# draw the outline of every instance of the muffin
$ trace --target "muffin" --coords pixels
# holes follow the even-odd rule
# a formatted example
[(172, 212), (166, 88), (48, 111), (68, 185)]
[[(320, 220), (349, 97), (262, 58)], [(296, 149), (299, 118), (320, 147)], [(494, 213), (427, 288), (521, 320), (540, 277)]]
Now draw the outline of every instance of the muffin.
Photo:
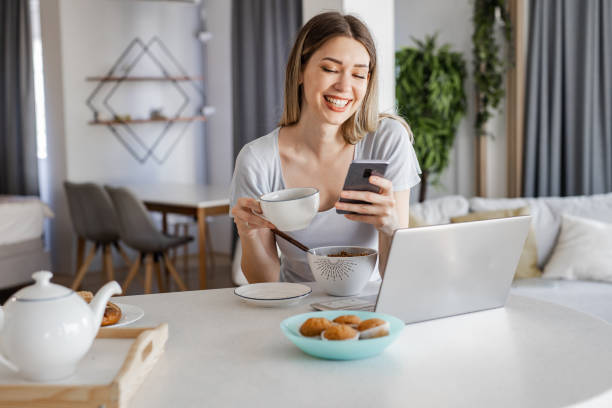
[(343, 324), (335, 324), (330, 327), (321, 333), (322, 340), (340, 341), (343, 340), (357, 340), (359, 337), (359, 332), (353, 328), (347, 325)]
[(310, 318), (305, 321), (300, 328), (300, 333), (304, 336), (309, 337), (320, 336), (323, 331), (332, 326), (332, 322), (325, 318), (318, 318)]
[(358, 326), (357, 329), (359, 332), (361, 339), (365, 339), (381, 337), (388, 336), (390, 328), (390, 324), (386, 321), (378, 318), (373, 318), (362, 321)]
[(339, 324), (345, 324), (351, 326), (351, 327), (356, 329), (360, 323), (362, 321), (361, 320), (358, 316), (354, 315), (342, 315), (337, 317), (332, 321)]

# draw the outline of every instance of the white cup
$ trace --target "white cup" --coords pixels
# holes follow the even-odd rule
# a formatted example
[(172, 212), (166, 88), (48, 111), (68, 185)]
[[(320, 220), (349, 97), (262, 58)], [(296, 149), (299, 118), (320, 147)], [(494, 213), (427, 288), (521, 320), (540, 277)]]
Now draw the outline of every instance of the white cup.
[(259, 197), (260, 205), (263, 213), (263, 217), (275, 225), (279, 231), (291, 231), (300, 230), (308, 227), (310, 223), (317, 213), (319, 208), (319, 189), (309, 187), (307, 188), (291, 188), (268, 193)]

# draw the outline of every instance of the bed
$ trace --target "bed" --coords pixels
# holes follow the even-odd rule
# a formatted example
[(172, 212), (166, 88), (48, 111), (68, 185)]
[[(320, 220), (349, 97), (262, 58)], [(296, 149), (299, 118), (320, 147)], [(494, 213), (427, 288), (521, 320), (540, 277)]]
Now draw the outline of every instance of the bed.
[(43, 237), (44, 223), (45, 219), (53, 217), (53, 213), (48, 206), (37, 197), (0, 195), (0, 289), (14, 287), (31, 281), (31, 274), (37, 270), (50, 269), (50, 255), (45, 249)]

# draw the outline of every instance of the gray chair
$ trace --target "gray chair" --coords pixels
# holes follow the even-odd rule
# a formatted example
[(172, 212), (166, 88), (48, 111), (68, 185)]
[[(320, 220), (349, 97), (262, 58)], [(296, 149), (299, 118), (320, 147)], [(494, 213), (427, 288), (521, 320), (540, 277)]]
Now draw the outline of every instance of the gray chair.
[(143, 260), (145, 265), (145, 293), (151, 293), (152, 270), (155, 269), (160, 290), (165, 291), (164, 285), (159, 264), (163, 261), (165, 267), (181, 290), (187, 289), (184, 283), (167, 255), (168, 250), (184, 244), (194, 239), (190, 236), (167, 236), (157, 229), (142, 201), (126, 188), (105, 186), (106, 190), (111, 198), (118, 217), (121, 238), (124, 243), (140, 253), (134, 262), (123, 285), (124, 294), (133, 279), (136, 275)]
[[(101, 249), (102, 256), (103, 270), (106, 274), (107, 281), (114, 280), (114, 272), (112, 263), (111, 246), (115, 247), (128, 266), (132, 263), (119, 244), (120, 235), (118, 221), (110, 198), (101, 186), (93, 183), (73, 183), (66, 181), (64, 187), (67, 198), (69, 210), (73, 226), (77, 235), (77, 270), (75, 278), (72, 284), (72, 289), (77, 290), (84, 276), (91, 264), (98, 250)], [(84, 257), (87, 241), (91, 241), (93, 245), (86, 258)]]

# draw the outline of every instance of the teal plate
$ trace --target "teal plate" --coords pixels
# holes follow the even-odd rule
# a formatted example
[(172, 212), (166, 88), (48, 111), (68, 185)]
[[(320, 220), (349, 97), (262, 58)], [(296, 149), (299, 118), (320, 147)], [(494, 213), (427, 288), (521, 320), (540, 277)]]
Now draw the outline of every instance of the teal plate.
[[(280, 325), (281, 329), (288, 339), (304, 352), (315, 357), (334, 360), (350, 360), (361, 359), (371, 357), (380, 353), (398, 337), (405, 325), (403, 321), (395, 317), (380, 313), (362, 311), (346, 310), (339, 310), (335, 311), (325, 311), (306, 313), (290, 317), (284, 320)], [(390, 322), (390, 332), (388, 336), (370, 339), (350, 341), (325, 341), (320, 339), (304, 337), (300, 334), (299, 329), (304, 322), (309, 318), (314, 317), (322, 317), (332, 320), (337, 317), (346, 314), (351, 314), (356, 315), (363, 320), (371, 318), (379, 318)]]

